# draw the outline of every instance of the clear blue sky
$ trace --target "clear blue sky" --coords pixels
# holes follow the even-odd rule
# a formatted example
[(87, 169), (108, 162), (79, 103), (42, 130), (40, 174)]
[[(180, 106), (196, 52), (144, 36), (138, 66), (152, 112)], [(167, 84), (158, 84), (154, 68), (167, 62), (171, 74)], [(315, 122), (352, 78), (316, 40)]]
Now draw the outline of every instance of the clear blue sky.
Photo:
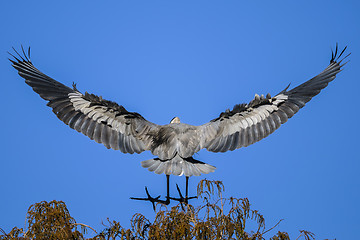
[[(19, 48), (21, 44), (32, 47), (32, 60), (35, 66), (48, 75), (68, 85), (75, 81), (80, 91), (94, 93), (116, 102), (158, 124), (167, 124), (175, 115), (188, 124), (200, 125), (218, 116), (221, 112), (237, 103), (249, 102), (255, 94), (278, 93), (291, 82), (294, 87), (322, 71), (328, 64), (331, 57), (331, 49), (337, 41), (342, 48), (348, 44), (351, 61), (332, 83), (296, 115), (272, 135), (249, 147), (222, 154), (200, 151), (195, 158), (217, 166), (216, 173), (190, 178), (190, 192), (195, 195), (196, 183), (203, 178), (222, 180), (226, 187), (226, 196), (248, 197), (254, 209), (260, 210), (270, 227), (280, 219), (285, 219), (275, 230), (288, 231), (291, 237), (297, 238), (299, 228), (314, 232), (318, 238), (357, 239), (360, 225), (359, 130), (358, 90), (360, 86), (359, 75), (360, 35), (360, 4), (356, 1), (249, 1), (207, 1), (100, 1), (1, 1), (0, 6), (0, 72), (2, 101), (1, 118), (0, 227), (8, 231), (14, 226), (23, 227), (26, 211), (31, 204), (45, 200), (64, 200), (75, 220), (100, 230), (107, 217), (119, 221), (128, 228), (132, 214), (140, 212), (152, 220), (154, 214), (149, 203), (130, 200), (130, 196), (145, 197), (144, 186), (148, 186), (153, 195), (166, 193), (165, 176), (149, 172), (140, 166), (140, 161), (152, 158), (151, 153), (146, 152), (139, 155), (131, 155), (107, 149), (75, 131), (59, 121), (41, 98), (28, 87), (11, 66), (7, 58), (12, 46)], [(176, 195), (175, 182), (184, 187), (185, 177), (171, 177), (172, 194)]]

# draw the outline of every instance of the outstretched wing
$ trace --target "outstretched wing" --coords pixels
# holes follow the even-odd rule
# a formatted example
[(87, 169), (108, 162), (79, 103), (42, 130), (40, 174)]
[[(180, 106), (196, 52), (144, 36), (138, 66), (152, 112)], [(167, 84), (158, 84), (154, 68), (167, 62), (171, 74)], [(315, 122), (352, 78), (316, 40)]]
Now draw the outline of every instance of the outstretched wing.
[(139, 153), (149, 149), (151, 142), (151, 136), (147, 133), (158, 126), (150, 122), (143, 118), (140, 114), (133, 112), (128, 112), (123, 106), (119, 105), (114, 102), (105, 100), (93, 94), (85, 93), (84, 95), (77, 90), (74, 84), (72, 89), (47, 76), (34, 67), (30, 60), (30, 47), (27, 55), (22, 48), (23, 56), (16, 52), (18, 57), (11, 54), (14, 58), (14, 60), (9, 59), (14, 67), (29, 86), (44, 99), (48, 101), (47, 105), (53, 109), (53, 111), (61, 121), (99, 143), (104, 144), (107, 148), (111, 148), (115, 150), (120, 150), (124, 153)]
[(199, 126), (200, 143), (201, 147), (213, 152), (224, 152), (229, 150), (233, 150), (250, 145), (266, 137), (271, 134), (302, 108), (309, 101), (331, 82), (342, 69), (345, 64), (340, 64), (348, 55), (339, 61), (346, 48), (338, 55), (338, 45), (333, 53), (329, 66), (318, 75), (306, 82), (288, 91), (287, 88), (272, 98), (269, 93), (266, 97), (255, 95), (255, 99), (248, 104), (235, 105), (232, 111), (223, 112), (219, 117), (206, 124)]

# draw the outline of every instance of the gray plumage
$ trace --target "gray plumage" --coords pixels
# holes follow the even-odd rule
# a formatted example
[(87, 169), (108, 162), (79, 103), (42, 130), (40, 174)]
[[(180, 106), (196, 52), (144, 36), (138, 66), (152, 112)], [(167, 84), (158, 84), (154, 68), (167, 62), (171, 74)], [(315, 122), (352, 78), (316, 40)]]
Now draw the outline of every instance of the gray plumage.
[(168, 125), (158, 125), (148, 121), (142, 116), (135, 112), (129, 112), (122, 106), (89, 93), (82, 94), (74, 84), (72, 89), (47, 76), (34, 67), (30, 60), (30, 51), (26, 55), (23, 49), (23, 54), (11, 61), (14, 67), (29, 86), (44, 99), (48, 101), (47, 105), (52, 108), (57, 117), (66, 124), (106, 147), (126, 153), (140, 153), (149, 149), (156, 158), (141, 162), (143, 167), (158, 174), (175, 175), (198, 176), (202, 173), (209, 173), (214, 171), (215, 167), (192, 158), (194, 154), (204, 148), (213, 152), (225, 152), (248, 146), (270, 135), (304, 106), (309, 101), (331, 82), (342, 69), (341, 63), (343, 59), (339, 61), (346, 48), (338, 55), (336, 47), (329, 65), (323, 72), (306, 82), (290, 90), (285, 89), (273, 97), (269, 94), (260, 96), (256, 94), (254, 99), (247, 104), (239, 104), (234, 106), (233, 110), (227, 110), (218, 117), (205, 124), (198, 126), (194, 126), (179, 122), (179, 118), (174, 118)]

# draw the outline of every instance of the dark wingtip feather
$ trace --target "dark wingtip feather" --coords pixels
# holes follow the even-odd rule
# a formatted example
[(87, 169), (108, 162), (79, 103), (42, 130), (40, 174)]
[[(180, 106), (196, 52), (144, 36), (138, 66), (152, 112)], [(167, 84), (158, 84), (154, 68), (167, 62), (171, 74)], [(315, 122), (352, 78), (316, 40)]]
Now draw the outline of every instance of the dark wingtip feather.
[(26, 61), (25, 60), (21, 55), (22, 54), (17, 53), (19, 52), (17, 51), (16, 50), (13, 46), (12, 48), (18, 56), (19, 57), (20, 57), (22, 61)]
[(331, 63), (332, 63), (339, 61), (339, 62), (340, 63), (351, 54), (352, 53), (350, 53), (340, 60), (340, 62), (339, 60), (346, 50), (347, 48), (347, 46), (343, 47), (345, 48), (339, 53), (341, 54), (338, 54), (338, 43), (336, 43), (335, 54), (333, 50), (332, 51), (332, 56), (330, 62)]
[(25, 58), (29, 63), (30, 61), (27, 55), (24, 50), (23, 45), (21, 45), (22, 52)]
[(74, 82), (73, 81), (72, 86), (74, 91), (78, 91), (77, 86), (78, 85)]
[(291, 83), (289, 83), (286, 88), (279, 93), (277, 95), (285, 93), (289, 87), (290, 87)]
[[(28, 51), (27, 55), (26, 53), (23, 46), (21, 44), (21, 48), (22, 54), (20, 54), (13, 46), (12, 48), (14, 52), (15, 52), (17, 56), (16, 56), (13, 54), (9, 52), (7, 53), (10, 55), (17, 61), (20, 63), (21, 62), (31, 62), (30, 59), (30, 48), (29, 46)], [(14, 65), (15, 62), (14, 61), (9, 59)]]
[(347, 48), (347, 47), (346, 45), (339, 55), (338, 59), (339, 58), (340, 58)]
[(13, 60), (9, 58), (7, 59), (13, 64), (17, 63)]
[[(340, 65), (340, 69), (341, 68), (349, 62), (351, 61), (349, 60), (344, 63)], [(340, 60), (339, 64), (341, 62)], [(349, 53), (349, 55), (350, 55), (350, 54)]]
[[(337, 63), (341, 64), (342, 61), (351, 55), (351, 53), (348, 54)], [(349, 59), (345, 64), (341, 65), (342, 66), (346, 64), (346, 63), (350, 61)]]
[[(16, 61), (21, 62), (21, 60), (19, 59), (11, 53), (9, 51), (8, 54), (12, 56)], [(16, 62), (12, 60), (9, 59), (14, 65)]]

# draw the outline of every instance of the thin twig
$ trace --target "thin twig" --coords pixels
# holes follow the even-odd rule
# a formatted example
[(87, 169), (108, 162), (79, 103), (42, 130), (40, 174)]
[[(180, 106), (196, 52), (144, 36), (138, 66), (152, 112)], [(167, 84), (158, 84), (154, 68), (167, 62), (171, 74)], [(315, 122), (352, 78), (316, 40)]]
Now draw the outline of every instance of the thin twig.
[(25, 229), (28, 229), (29, 230), (27, 227), (28, 215), (28, 211), (26, 214), (24, 227), (23, 230), (24, 228), (23, 233), (25, 238), (28, 231), (25, 233), (24, 234)]
[(190, 207), (188, 203), (187, 207), (187, 211), (190, 212), (190, 220), (194, 225), (195, 226), (196, 225), (196, 221), (194, 217), (195, 213), (193, 212), (191, 207)]
[(9, 234), (5, 234), (7, 233), (1, 228), (0, 227), (0, 232), (2, 232), (2, 233), (6, 238), (8, 235)]
[(90, 228), (92, 230), (97, 234), (97, 231), (95, 230), (91, 227), (85, 224), (79, 223), (72, 223), (72, 225), (80, 225), (81, 226)]
[(276, 227), (276, 226), (280, 224), (280, 222), (284, 220), (285, 219), (282, 219), (277, 222), (279, 223), (276, 223), (273, 227), (262, 233), (263, 234), (264, 234), (270, 231)]

